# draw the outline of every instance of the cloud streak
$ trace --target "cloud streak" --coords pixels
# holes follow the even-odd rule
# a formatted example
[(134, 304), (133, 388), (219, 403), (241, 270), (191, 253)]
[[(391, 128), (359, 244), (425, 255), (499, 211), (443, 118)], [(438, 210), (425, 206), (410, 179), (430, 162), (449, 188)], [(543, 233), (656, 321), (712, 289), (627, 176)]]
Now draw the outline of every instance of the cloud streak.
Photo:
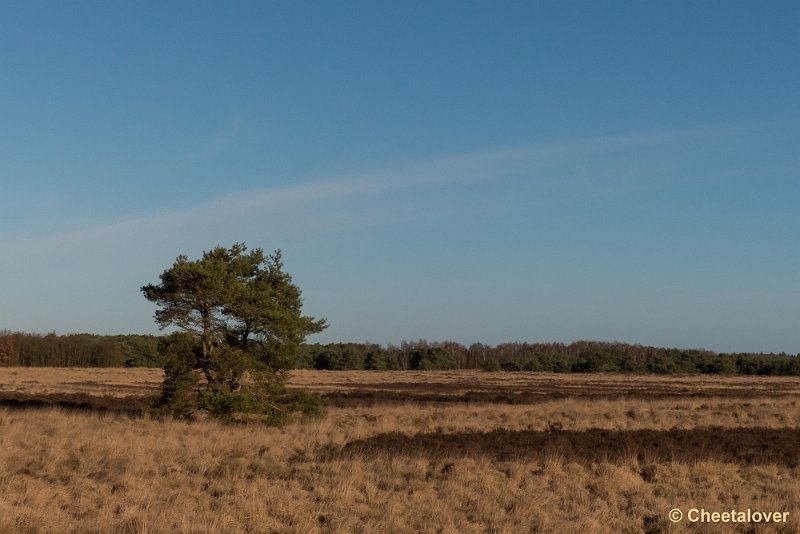
[[(96, 247), (106, 250), (129, 246), (135, 242), (149, 242), (162, 236), (175, 236), (198, 227), (211, 226), (215, 223), (259, 213), (295, 212), (302, 208), (362, 197), (373, 197), (410, 190), (422, 190), (475, 182), (494, 181), (523, 176), (527, 179), (553, 183), (565, 179), (557, 172), (560, 165), (604, 155), (736, 134), (743, 130), (741, 126), (731, 125), (558, 141), (546, 144), (495, 149), (402, 164), (394, 167), (320, 179), (296, 185), (268, 187), (236, 192), (200, 203), (185, 209), (151, 215), (145, 215), (99, 225), (68, 233), (24, 239), (8, 239), (0, 241), (7, 252), (4, 258), (33, 259), (75, 253), (85, 253)], [(208, 156), (226, 144), (231, 133), (241, 126), (241, 118), (237, 118), (202, 152)]]
[[(145, 331), (153, 329), (149, 305), (138, 295), (138, 286), (153, 279), (178, 253), (194, 256), (211, 246), (243, 240), (261, 247), (279, 243), (296, 264), (290, 267), (313, 296), (321, 315), (337, 314), (331, 339), (356, 338), (392, 325), (392, 337), (405, 325), (405, 335), (440, 337), (442, 332), (474, 332), (497, 318), (482, 311), (518, 308), (501, 326), (491, 324), (496, 336), (534, 335), (563, 338), (591, 335), (648, 336), (640, 339), (691, 339), (720, 346), (725, 335), (736, 337), (736, 345), (746, 346), (745, 333), (761, 344), (757, 333), (747, 328), (752, 310), (759, 306), (777, 308), (783, 315), (768, 322), (773, 326), (792, 315), (797, 293), (788, 298), (778, 293), (712, 294), (711, 287), (733, 288), (695, 276), (675, 276), (663, 272), (658, 280), (668, 283), (697, 279), (697, 287), (659, 295), (647, 282), (636, 288), (601, 269), (618, 263), (595, 250), (599, 264), (581, 261), (583, 252), (559, 248), (560, 242), (525, 235), (498, 244), (519, 225), (545, 234), (584, 246), (593, 234), (583, 220), (567, 234), (558, 234), (559, 214), (575, 209), (601, 214), (607, 208), (620, 205), (608, 197), (631, 194), (654, 198), (666, 188), (717, 187), (741, 177), (742, 167), (711, 155), (699, 169), (690, 163), (705, 153), (696, 146), (747, 142), (748, 128), (735, 125), (560, 141), (538, 145), (501, 148), (418, 161), (288, 185), (237, 191), (178, 210), (130, 217), (73, 231), (31, 238), (0, 238), (0, 303), (0, 326), (41, 331)], [(449, 249), (446, 259), (435, 255), (452, 240), (471, 240), (471, 230), (488, 226), (470, 247)], [(440, 316), (407, 313), (421, 298), (432, 305)], [(490, 249), (491, 261), (472, 265), (471, 255), (478, 246)], [(535, 261), (518, 247), (555, 247)], [(507, 267), (501, 284), (491, 272), (499, 262)], [(480, 298), (478, 319), (468, 313)], [(392, 224), (391, 231), (372, 232), (372, 228)], [(744, 285), (742, 291), (759, 291), (759, 284)], [(659, 267), (653, 262), (640, 262), (640, 268)], [(495, 214), (506, 218), (493, 227)], [(622, 244), (614, 250), (626, 256)], [(406, 260), (417, 254), (420, 263)], [(358, 269), (372, 264), (373, 272)], [(628, 236), (637, 247), (636, 236)]]

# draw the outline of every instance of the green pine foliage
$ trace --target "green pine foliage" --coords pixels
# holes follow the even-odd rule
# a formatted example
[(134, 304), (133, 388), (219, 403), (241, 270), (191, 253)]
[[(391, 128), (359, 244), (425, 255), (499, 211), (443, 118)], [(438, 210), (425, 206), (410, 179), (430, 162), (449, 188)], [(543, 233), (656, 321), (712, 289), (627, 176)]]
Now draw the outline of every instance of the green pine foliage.
[(260, 248), (249, 251), (245, 245), (236, 243), (231, 248), (216, 247), (195, 261), (180, 255), (173, 265), (160, 275), (160, 283), (141, 287), (145, 297), (159, 307), (154, 316), (160, 328), (177, 327), (181, 333), (170, 337), (159, 349), (164, 360), (165, 378), (162, 395), (155, 407), (157, 411), (186, 416), (204, 412), (225, 419), (257, 418), (272, 423), (286, 422), (294, 411), (307, 411), (285, 395), (286, 370), (295, 362), (306, 335), (324, 330), (326, 321), (301, 315), (301, 292), (283, 268), (280, 251), (266, 256)]

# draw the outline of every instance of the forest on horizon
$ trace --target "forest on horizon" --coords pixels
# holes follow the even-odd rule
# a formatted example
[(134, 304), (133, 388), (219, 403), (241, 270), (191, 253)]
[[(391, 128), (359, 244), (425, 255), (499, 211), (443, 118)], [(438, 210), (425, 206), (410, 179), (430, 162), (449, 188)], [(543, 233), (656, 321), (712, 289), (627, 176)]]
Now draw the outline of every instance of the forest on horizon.
[[(387, 346), (371, 343), (304, 343), (299, 348), (290, 367), (298, 369), (343, 370), (428, 370), (481, 369), (489, 371), (523, 371), (572, 373), (605, 372), (672, 374), (800, 375), (800, 355), (765, 353), (719, 353), (707, 350), (666, 348), (616, 342), (594, 341), (580, 341), (569, 343), (503, 343), (492, 346), (476, 342), (468, 346), (452, 341), (436, 342), (417, 340)], [(77, 334), (39, 334), (0, 330), (0, 366), (59, 367), (162, 367), (164, 363), (158, 349), (162, 336), (138, 334), (115, 335)]]

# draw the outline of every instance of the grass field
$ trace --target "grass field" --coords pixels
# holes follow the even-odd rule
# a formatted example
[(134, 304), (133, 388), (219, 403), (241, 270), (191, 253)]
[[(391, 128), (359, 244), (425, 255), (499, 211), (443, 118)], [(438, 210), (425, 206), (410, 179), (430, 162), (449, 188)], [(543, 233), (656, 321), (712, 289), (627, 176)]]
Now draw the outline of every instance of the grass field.
[[(160, 371), (136, 369), (39, 369), (1, 368), (0, 373), (0, 532), (486, 532), (800, 532), (800, 379), (756, 377), (675, 377), (457, 372), (295, 372), (290, 385), (314, 390), (325, 397), (329, 406), (326, 417), (280, 428), (150, 419), (135, 412), (159, 391)], [(788, 512), (785, 522), (692, 523), (686, 517), (691, 509), (719, 512)], [(683, 520), (674, 524), (667, 516), (672, 508), (682, 509)]]

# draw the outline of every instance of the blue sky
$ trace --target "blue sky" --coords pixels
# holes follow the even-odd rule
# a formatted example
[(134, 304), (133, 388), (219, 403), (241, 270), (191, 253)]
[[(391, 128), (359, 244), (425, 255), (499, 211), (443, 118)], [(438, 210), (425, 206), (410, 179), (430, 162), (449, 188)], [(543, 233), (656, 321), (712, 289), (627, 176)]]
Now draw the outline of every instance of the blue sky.
[(241, 241), (266, 250), (283, 249), (286, 267), (304, 292), (306, 313), (329, 318), (330, 328), (312, 340), (394, 342), (421, 338), (470, 342), (607, 340), (728, 351), (800, 351), (800, 3), (787, 2), (369, 2), (30, 2), (0, 5), (0, 328), (37, 332), (154, 333), (153, 308), (138, 292), (182, 253), (195, 258), (210, 247)]

